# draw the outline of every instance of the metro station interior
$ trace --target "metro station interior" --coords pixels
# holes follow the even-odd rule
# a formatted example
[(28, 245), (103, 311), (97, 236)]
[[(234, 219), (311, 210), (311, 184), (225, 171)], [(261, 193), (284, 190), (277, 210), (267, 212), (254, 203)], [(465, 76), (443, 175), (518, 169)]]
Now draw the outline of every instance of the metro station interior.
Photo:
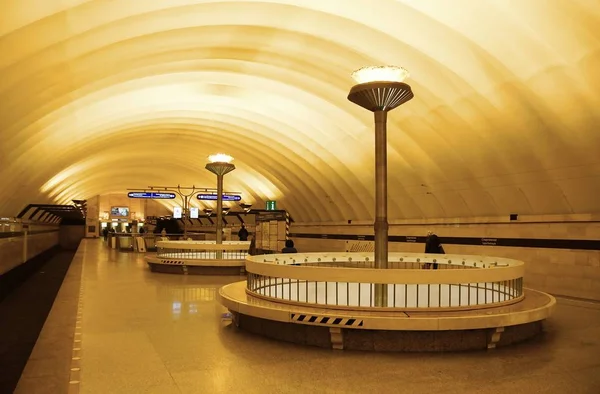
[(600, 393), (600, 2), (593, 0), (210, 0), (2, 0), (0, 8), (0, 393), (382, 393)]

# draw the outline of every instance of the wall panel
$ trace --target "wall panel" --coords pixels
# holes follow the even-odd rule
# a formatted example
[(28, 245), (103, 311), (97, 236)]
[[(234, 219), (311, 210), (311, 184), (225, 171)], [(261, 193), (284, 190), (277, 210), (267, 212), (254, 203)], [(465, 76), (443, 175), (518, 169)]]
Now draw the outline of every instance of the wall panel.
[[(555, 294), (588, 299), (600, 300), (600, 221), (560, 221), (546, 219), (546, 222), (527, 222), (485, 223), (473, 217), (470, 223), (427, 223), (427, 221), (390, 225), (390, 238), (397, 236), (415, 236), (419, 242), (430, 229), (441, 237), (446, 253), (452, 254), (493, 256), (519, 259), (526, 263), (526, 285), (533, 288)], [(373, 233), (371, 225), (344, 225), (292, 224), (292, 238), (300, 252), (344, 251), (351, 243), (356, 242), (356, 235), (364, 235), (368, 242)], [(390, 252), (424, 252), (424, 243), (398, 242), (390, 242), (389, 248)], [(533, 246), (497, 246), (504, 241), (520, 241)], [(489, 245), (473, 245), (473, 238), (485, 238)], [(329, 239), (343, 234), (347, 239)], [(539, 244), (545, 247), (534, 247)], [(444, 242), (444, 238), (452, 242)], [(585, 247), (589, 249), (577, 249)]]

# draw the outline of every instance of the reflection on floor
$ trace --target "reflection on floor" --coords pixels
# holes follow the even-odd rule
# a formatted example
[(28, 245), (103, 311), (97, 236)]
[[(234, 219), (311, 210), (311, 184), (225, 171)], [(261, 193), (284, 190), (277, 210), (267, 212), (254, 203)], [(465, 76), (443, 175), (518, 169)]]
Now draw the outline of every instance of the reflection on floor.
[(443, 354), (386, 354), (334, 351), (296, 346), (253, 336), (237, 330), (221, 319), (225, 310), (215, 300), (216, 291), (221, 285), (244, 278), (191, 276), (150, 273), (141, 254), (119, 253), (104, 247), (101, 240), (85, 240), (87, 250), (83, 268), (83, 307), (80, 393), (98, 393), (361, 393), (367, 392), (412, 393), (502, 393), (517, 392), (540, 393), (600, 393), (600, 305), (560, 300), (555, 314), (547, 323), (547, 332), (541, 339), (513, 347), (486, 352)]

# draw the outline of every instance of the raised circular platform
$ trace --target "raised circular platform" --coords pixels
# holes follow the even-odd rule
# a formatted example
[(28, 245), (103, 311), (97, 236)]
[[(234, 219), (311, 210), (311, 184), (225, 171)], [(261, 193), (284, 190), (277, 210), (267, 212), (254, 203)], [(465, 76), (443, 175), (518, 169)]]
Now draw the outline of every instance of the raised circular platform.
[(239, 275), (245, 273), (245, 259), (251, 242), (243, 241), (223, 241), (222, 245), (213, 241), (157, 241), (157, 253), (146, 256), (145, 259), (151, 271), (156, 272), (182, 274), (217, 275)]
[[(233, 314), (235, 324), (248, 331), (277, 339), (298, 343), (340, 349), (395, 351), (439, 351), (485, 349), (520, 342), (541, 332), (541, 322), (550, 316), (556, 301), (551, 295), (521, 287), (524, 263), (514, 260), (485, 258), (477, 256), (438, 256), (415, 254), (390, 254), (390, 270), (372, 269), (372, 255), (356, 253), (336, 254), (309, 254), (248, 256), (247, 263), (248, 280), (224, 286), (219, 292), (219, 299)], [(388, 296), (384, 306), (374, 306), (374, 283), (382, 284)], [(438, 264), (438, 270), (420, 269), (434, 263)]]

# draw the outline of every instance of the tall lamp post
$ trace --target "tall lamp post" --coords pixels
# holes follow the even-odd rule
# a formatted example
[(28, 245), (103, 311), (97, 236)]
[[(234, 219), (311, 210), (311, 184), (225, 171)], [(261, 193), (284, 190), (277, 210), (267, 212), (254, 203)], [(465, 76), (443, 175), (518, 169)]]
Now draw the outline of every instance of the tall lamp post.
[[(410, 100), (414, 97), (411, 87), (403, 82), (409, 75), (408, 71), (402, 67), (390, 66), (367, 66), (356, 71), (351, 75), (357, 84), (352, 87), (348, 96), (348, 100), (374, 113), (375, 127), (375, 210), (376, 216), (374, 224), (375, 256), (375, 268), (388, 269), (388, 231), (387, 208), (387, 113), (391, 110)], [(381, 284), (375, 284), (375, 306), (382, 307), (388, 307), (387, 295), (387, 285)]]
[(234, 170), (236, 166), (230, 162), (234, 159), (231, 156), (219, 153), (208, 157), (209, 161), (206, 165), (205, 168), (217, 176), (217, 213), (216, 236), (216, 244), (222, 244), (222, 217), (223, 211), (222, 207), (223, 199), (222, 201), (223, 189), (223, 179), (224, 175)]

